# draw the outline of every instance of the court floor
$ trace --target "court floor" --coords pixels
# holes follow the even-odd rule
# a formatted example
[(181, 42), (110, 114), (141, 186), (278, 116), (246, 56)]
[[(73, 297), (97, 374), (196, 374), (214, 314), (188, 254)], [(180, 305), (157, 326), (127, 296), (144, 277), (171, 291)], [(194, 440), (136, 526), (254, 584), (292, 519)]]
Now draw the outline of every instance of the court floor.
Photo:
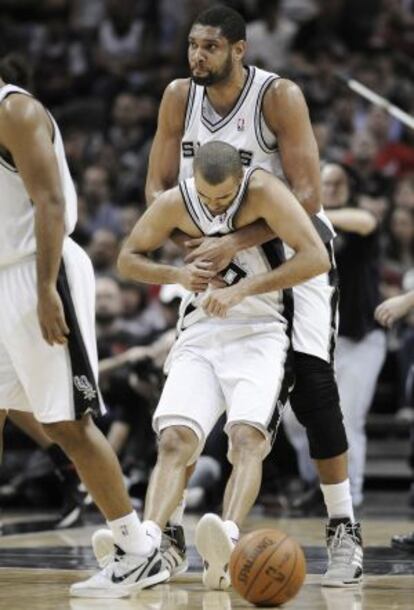
[[(200, 576), (201, 562), (192, 545), (197, 517), (189, 516), (185, 523), (190, 559), (190, 571), (175, 582), (144, 591), (130, 600), (105, 600), (71, 599), (68, 594), (68, 585), (91, 574), (95, 565), (89, 544), (91, 533), (98, 526), (86, 526), (69, 530), (8, 534), (16, 518), (11, 516), (4, 519), (6, 534), (0, 538), (0, 610), (187, 610), (191, 609), (214, 610), (227, 610), (252, 607), (234, 592), (209, 592), (204, 590)], [(303, 546), (307, 558), (308, 574), (304, 586), (296, 598), (284, 606), (290, 610), (414, 610), (414, 556), (389, 548), (391, 534), (413, 530), (413, 521), (369, 518), (363, 522), (363, 533), (366, 547), (365, 560), (365, 579), (362, 587), (351, 590), (321, 588), (319, 583), (326, 564), (326, 555), (323, 541), (324, 519), (271, 519), (256, 515), (249, 518), (245, 530), (249, 531), (263, 527), (276, 527), (295, 537)], [(32, 515), (30, 521), (43, 527), (45, 516)]]

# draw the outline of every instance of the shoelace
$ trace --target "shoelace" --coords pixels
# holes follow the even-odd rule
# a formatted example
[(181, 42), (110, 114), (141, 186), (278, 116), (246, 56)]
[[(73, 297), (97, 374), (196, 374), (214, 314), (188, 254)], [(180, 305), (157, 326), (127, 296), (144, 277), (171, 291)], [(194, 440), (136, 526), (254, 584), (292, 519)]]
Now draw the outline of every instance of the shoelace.
[(353, 528), (347, 529), (345, 525), (341, 523), (336, 529), (333, 537), (329, 545), (329, 547), (335, 562), (341, 563), (345, 565), (349, 564), (353, 558), (355, 547), (355, 545), (360, 544)]

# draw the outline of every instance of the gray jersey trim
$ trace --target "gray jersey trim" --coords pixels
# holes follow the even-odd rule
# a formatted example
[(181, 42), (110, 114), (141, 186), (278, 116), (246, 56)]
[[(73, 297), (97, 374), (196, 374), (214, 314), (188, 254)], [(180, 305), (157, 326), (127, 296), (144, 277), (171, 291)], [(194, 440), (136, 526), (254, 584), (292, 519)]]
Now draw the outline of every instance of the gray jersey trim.
[(196, 211), (192, 203), (191, 198), (188, 192), (186, 181), (182, 181), (179, 183), (179, 187), (186, 209), (194, 223), (204, 236), (204, 232), (201, 225), (200, 220)]
[(185, 115), (184, 130), (184, 134), (187, 129), (191, 121), (191, 117), (194, 105), (194, 101), (196, 92), (196, 87), (195, 83), (191, 80), (188, 93), (186, 105)]
[(262, 129), (262, 124), (261, 120), (263, 115), (262, 110), (263, 99), (265, 94), (271, 85), (273, 83), (282, 77), (271, 75), (273, 76), (268, 77), (261, 87), (256, 101), (254, 121), (255, 131), (257, 140), (259, 145), (265, 153), (273, 153), (278, 149), (277, 144), (273, 147), (268, 146), (265, 140)]
[(224, 127), (232, 120), (243, 104), (250, 90), (254, 80), (255, 74), (255, 68), (251, 66), (246, 66), (248, 72), (248, 76), (241, 92), (232, 110), (224, 117), (215, 123), (211, 123), (204, 114), (203, 109), (203, 103), (206, 96), (206, 91), (205, 87), (204, 90), (200, 115), (201, 115), (201, 121), (203, 124), (210, 132), (215, 133)]

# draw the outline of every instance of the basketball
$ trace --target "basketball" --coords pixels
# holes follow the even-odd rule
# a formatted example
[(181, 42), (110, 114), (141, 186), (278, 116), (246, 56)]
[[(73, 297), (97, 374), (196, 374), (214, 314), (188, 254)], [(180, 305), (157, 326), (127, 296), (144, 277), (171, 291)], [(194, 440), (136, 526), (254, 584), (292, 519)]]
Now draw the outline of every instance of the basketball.
[(299, 591), (304, 581), (306, 573), (306, 563), (303, 551), (297, 542), (285, 533), (275, 529), (261, 529), (250, 533), (241, 538), (232, 553), (229, 567), (233, 588), (246, 600), (258, 606), (273, 606), (282, 604), (293, 598)]

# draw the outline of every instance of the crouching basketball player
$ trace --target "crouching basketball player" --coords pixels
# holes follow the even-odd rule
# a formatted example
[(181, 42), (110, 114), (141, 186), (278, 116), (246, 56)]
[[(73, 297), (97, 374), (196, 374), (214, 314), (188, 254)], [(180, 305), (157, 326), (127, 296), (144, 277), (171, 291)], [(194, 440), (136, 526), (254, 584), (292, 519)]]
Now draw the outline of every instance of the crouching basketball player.
[[(167, 360), (168, 377), (153, 420), (154, 429), (159, 436), (158, 458), (146, 496), (145, 515), (151, 534), (160, 544), (162, 529), (181, 498), (185, 486), (186, 468), (198, 458), (209, 434), (222, 412), (227, 411), (228, 456), (233, 468), (224, 496), (222, 519), (215, 515), (204, 515), (196, 529), (196, 545), (205, 562), (204, 581), (208, 587), (216, 589), (229, 587), (227, 566), (232, 549), (239, 536), (239, 528), (255, 501), (260, 488), (263, 460), (269, 451), (278, 425), (280, 411), (287, 397), (289, 386), (289, 359), (291, 319), (291, 293), (285, 289), (328, 270), (330, 265), (326, 250), (303, 209), (283, 183), (266, 171), (252, 168), (244, 172), (238, 151), (226, 142), (210, 142), (199, 148), (194, 163), (195, 175), (160, 196), (138, 222), (120, 254), (119, 269), (124, 276), (137, 281), (160, 284), (179, 283), (191, 292), (183, 302), (178, 326), (179, 336)], [(263, 247), (255, 247), (242, 251), (220, 275), (226, 287), (218, 287), (209, 263), (201, 261), (179, 268), (154, 262), (146, 255), (162, 246), (176, 229), (192, 237), (226, 234), (262, 219), (279, 238)], [(286, 263), (281, 239), (296, 252)]]

